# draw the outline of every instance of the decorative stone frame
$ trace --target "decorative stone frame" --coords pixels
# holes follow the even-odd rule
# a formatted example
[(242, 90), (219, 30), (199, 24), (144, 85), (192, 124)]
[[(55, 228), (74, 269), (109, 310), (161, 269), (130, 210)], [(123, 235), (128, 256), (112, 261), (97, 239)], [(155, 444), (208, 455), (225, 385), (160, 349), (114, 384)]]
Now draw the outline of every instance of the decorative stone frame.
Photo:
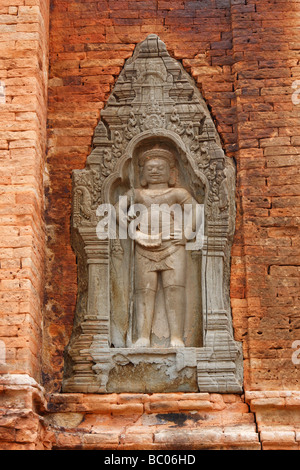
[[(178, 62), (170, 57), (163, 42), (156, 35), (150, 35), (136, 49), (132, 58), (128, 60), (102, 113), (102, 119), (95, 130), (93, 152), (89, 155), (85, 170), (73, 170), (73, 215), (72, 220), (73, 244), (78, 260), (78, 298), (73, 333), (66, 352), (66, 362), (63, 392), (105, 393), (116, 392), (160, 392), (187, 391), (241, 393), (243, 376), (241, 343), (234, 341), (229, 298), (230, 252), (234, 230), (235, 210), (234, 194), (235, 190), (235, 170), (231, 160), (224, 155), (218, 135), (205, 103), (194, 83)], [(111, 252), (114, 248), (109, 240), (98, 240), (96, 228), (99, 219), (95, 213), (99, 204), (111, 202), (112, 189), (117, 182), (124, 183), (128, 164), (132, 159), (136, 148), (142, 143), (151, 141), (169, 143), (177, 152), (179, 161), (187, 175), (191, 188), (196, 192), (203, 187), (205, 211), (205, 241), (202, 250), (198, 255), (201, 268), (203, 347), (167, 348), (145, 348), (111, 347), (110, 336), (111, 302), (110, 269)]]

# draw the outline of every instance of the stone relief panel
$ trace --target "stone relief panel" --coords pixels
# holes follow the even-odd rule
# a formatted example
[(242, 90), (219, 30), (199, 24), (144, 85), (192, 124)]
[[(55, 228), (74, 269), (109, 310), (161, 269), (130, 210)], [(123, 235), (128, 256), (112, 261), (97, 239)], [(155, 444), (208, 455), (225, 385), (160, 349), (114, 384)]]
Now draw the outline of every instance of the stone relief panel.
[[(126, 62), (95, 131), (92, 150), (84, 170), (73, 170), (73, 213), (72, 222), (73, 244), (78, 260), (78, 298), (73, 333), (66, 351), (64, 391), (92, 393), (197, 391), (220, 392), (242, 392), (242, 345), (233, 339), (229, 292), (229, 263), (235, 216), (235, 169), (230, 159), (224, 155), (217, 132), (206, 105), (193, 81), (178, 62), (170, 57), (163, 42), (156, 35), (151, 35), (137, 46), (132, 58)], [(196, 236), (201, 227), (201, 239)]]

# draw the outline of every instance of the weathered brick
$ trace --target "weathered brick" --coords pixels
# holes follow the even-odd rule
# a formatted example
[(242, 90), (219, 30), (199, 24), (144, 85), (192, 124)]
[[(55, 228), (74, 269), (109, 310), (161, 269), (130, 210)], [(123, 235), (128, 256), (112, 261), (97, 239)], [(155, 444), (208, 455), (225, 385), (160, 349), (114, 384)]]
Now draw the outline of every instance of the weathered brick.
[[(47, 165), (49, 184), (47, 191), (46, 219), (49, 237), (47, 255), (43, 358), (45, 384), (48, 392), (61, 390), (64, 350), (69, 340), (75, 312), (77, 281), (76, 259), (70, 248), (71, 172), (74, 168), (83, 168), (90, 149), (93, 132), (117, 77), (136, 44), (149, 33), (159, 34), (171, 52), (195, 79), (212, 114), (225, 151), (237, 161), (237, 206), (236, 229), (232, 253), (230, 293), (235, 337), (243, 342), (245, 389), (296, 388), (300, 385), (297, 369), (291, 360), (291, 342), (296, 339), (299, 328), (299, 270), (300, 262), (298, 234), (299, 218), (299, 153), (300, 141), (299, 108), (292, 102), (293, 84), (300, 76), (298, 30), (300, 22), (298, 2), (245, 0), (157, 1), (97, 1), (88, 2), (52, 2), (51, 11)], [(46, 145), (46, 100), (48, 3), (40, 0), (2, 0), (0, 10), (1, 43), (0, 79), (6, 81), (6, 104), (0, 104), (0, 335), (7, 343), (8, 368), (40, 378), (40, 338), (44, 268), (43, 195), (43, 170)], [(96, 414), (127, 425), (132, 415), (145, 413), (145, 419), (155, 420), (157, 415), (186, 414), (191, 411), (222, 413), (221, 421), (253, 418), (246, 404), (236, 398), (180, 393), (166, 396), (125, 394), (107, 397), (83, 396), (70, 402), (65, 395), (54, 405), (68, 411)], [(86, 448), (123, 445), (136, 446), (168, 445), (174, 441), (191, 445), (202, 438), (228, 445), (256, 441), (251, 428), (233, 432), (229, 425), (205, 435), (201, 430), (181, 438), (171, 433), (127, 431), (124, 440), (117, 430), (92, 434), (88, 424), (86, 436), (62, 432), (44, 438), (47, 446), (61, 448)], [(39, 446), (39, 431), (29, 432), (25, 425), (15, 433), (4, 430), (2, 447), (13, 446), (8, 440), (17, 441), (16, 448), (35, 448)], [(293, 429), (277, 431), (262, 429), (263, 448), (298, 446)], [(299, 398), (279, 396), (264, 405), (253, 401), (253, 405), (297, 409)]]

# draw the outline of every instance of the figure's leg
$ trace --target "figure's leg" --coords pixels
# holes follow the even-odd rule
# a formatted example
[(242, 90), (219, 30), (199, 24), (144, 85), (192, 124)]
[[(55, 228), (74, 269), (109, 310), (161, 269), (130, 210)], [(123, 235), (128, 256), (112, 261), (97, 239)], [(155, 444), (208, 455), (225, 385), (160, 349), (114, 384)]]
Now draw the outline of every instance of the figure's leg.
[(186, 278), (186, 255), (184, 247), (180, 247), (174, 254), (169, 257), (168, 264), (173, 268), (162, 272), (162, 280), (164, 289), (165, 305), (170, 331), (170, 347), (184, 347), (184, 340), (183, 342), (186, 303), (185, 282)]
[(166, 309), (170, 331), (171, 336), (170, 339), (170, 347), (184, 347), (183, 336), (184, 329), (185, 309), (185, 288), (181, 286), (169, 286), (164, 288), (165, 302)]
[(136, 312), (135, 318), (137, 335), (137, 340), (133, 345), (133, 347), (150, 347), (150, 338), (155, 306), (155, 302), (157, 287), (157, 280), (158, 276), (157, 272), (148, 271), (147, 260), (138, 254), (136, 256), (135, 298)]
[(155, 302), (156, 293), (157, 292), (149, 289), (141, 289), (136, 291), (136, 327), (138, 339), (133, 346), (136, 347), (150, 347), (150, 338), (153, 319)]

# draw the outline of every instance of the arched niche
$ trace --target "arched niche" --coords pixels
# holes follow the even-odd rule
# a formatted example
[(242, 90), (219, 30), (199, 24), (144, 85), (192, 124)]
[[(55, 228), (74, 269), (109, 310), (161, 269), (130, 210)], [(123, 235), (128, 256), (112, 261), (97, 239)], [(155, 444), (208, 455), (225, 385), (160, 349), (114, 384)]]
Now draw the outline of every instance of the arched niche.
[[(121, 186), (125, 182), (128, 186), (129, 176), (129, 172), (128, 168), (134, 159), (134, 172), (136, 185), (138, 185), (137, 154), (144, 148), (150, 147), (155, 143), (170, 147), (175, 153), (179, 171), (180, 181), (187, 187), (192, 187), (195, 197), (199, 203), (205, 204), (208, 195), (209, 185), (207, 178), (203, 172), (196, 165), (188, 149), (179, 135), (170, 130), (160, 129), (155, 129), (142, 132), (131, 139), (127, 147), (124, 154), (118, 161), (114, 172), (106, 178), (103, 184), (103, 201), (106, 203), (113, 203), (114, 201), (112, 194), (114, 186)], [(191, 175), (190, 179), (187, 178)]]
[[(66, 351), (66, 363), (63, 389), (67, 392), (103, 393), (118, 392), (167, 392), (176, 391), (241, 392), (243, 375), (241, 344), (234, 340), (230, 308), (229, 285), (230, 253), (235, 221), (235, 169), (231, 160), (225, 155), (213, 122), (206, 105), (193, 81), (178, 62), (170, 57), (163, 42), (156, 35), (151, 35), (137, 46), (132, 58), (127, 61), (104, 110), (94, 135), (93, 148), (84, 170), (73, 170), (73, 205), (72, 228), (73, 245), (78, 258), (78, 298), (73, 333)], [(188, 254), (189, 262), (188, 296), (185, 317), (187, 321), (184, 334), (184, 344), (179, 347), (170, 346), (167, 330), (170, 326), (164, 317), (160, 307), (157, 311), (151, 341), (147, 347), (134, 347), (134, 342), (128, 343), (125, 336), (129, 326), (129, 292), (136, 292), (135, 287), (130, 290), (127, 278), (132, 257), (128, 241), (98, 239), (97, 233), (98, 218), (97, 211), (100, 204), (116, 204), (119, 197), (125, 194), (130, 186), (139, 187), (139, 173), (137, 162), (140, 151), (153, 144), (170, 147), (175, 156), (179, 179), (179, 187), (189, 192), (199, 204), (204, 204), (204, 242), (202, 248)]]
[[(115, 205), (120, 197), (125, 195), (130, 187), (130, 174), (133, 173), (133, 184), (135, 188), (140, 188), (140, 169), (138, 165), (138, 160), (141, 153), (155, 145), (159, 147), (169, 149), (175, 156), (177, 175), (175, 187), (181, 187), (191, 192), (194, 199), (200, 204), (204, 205), (207, 198), (208, 182), (205, 176), (193, 166), (193, 161), (180, 137), (173, 132), (162, 130), (146, 131), (133, 138), (116, 166), (115, 170), (105, 181), (103, 185), (103, 202)], [(111, 305), (110, 328), (110, 337), (109, 341), (110, 347), (128, 347), (128, 328), (132, 328), (133, 343), (136, 336), (134, 328), (137, 312), (133, 309), (133, 323), (131, 327), (128, 315), (128, 307), (130, 292), (130, 276), (131, 248), (132, 242), (129, 238), (125, 240), (117, 239), (112, 242), (110, 258)], [(186, 251), (186, 282), (185, 297), (186, 309), (184, 323), (184, 342), (187, 347), (201, 347), (203, 343), (203, 337), (201, 287), (201, 277), (202, 261), (201, 251)], [(167, 347), (169, 343), (170, 331), (165, 308), (160, 273), (158, 277), (159, 285), (155, 308), (153, 326), (151, 336), (151, 347)], [(193, 174), (193, 178), (188, 179), (188, 173)]]

